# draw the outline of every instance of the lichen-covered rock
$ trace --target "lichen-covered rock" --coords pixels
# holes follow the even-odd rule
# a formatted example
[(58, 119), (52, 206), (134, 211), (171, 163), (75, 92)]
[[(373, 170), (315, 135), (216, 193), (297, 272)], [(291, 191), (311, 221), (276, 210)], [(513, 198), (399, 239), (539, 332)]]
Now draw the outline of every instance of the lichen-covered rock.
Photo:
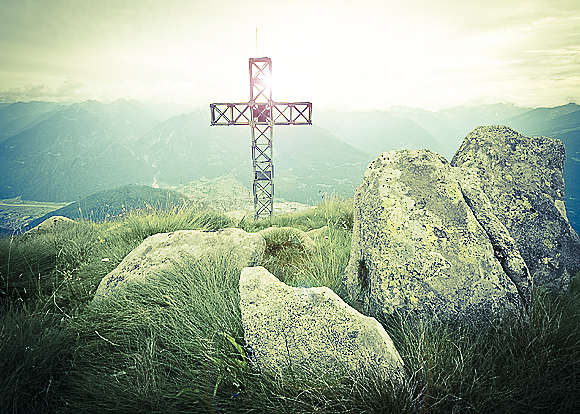
[(565, 158), (565, 148), (560, 140), (543, 137), (527, 137), (505, 126), (486, 126), (477, 128), (467, 135), (451, 162), (452, 166), (473, 170), (478, 174), (482, 189), (489, 200), (494, 214), (507, 229), (529, 270), (535, 286), (544, 286), (555, 291), (564, 292), (568, 290), (571, 279), (578, 271), (580, 264), (580, 240), (577, 234), (569, 224), (564, 205), (564, 189), (563, 170)]
[(290, 287), (279, 280), (262, 267), (243, 268), (240, 279), (240, 304), (245, 341), (249, 351), (249, 358), (257, 369), (290, 384), (303, 387), (329, 385), (347, 378), (358, 378), (370, 372), (382, 379), (399, 385), (405, 377), (403, 362), (384, 328), (374, 319), (361, 314), (347, 304), (328, 287), (304, 288)]
[(170, 233), (162, 233), (153, 235), (144, 240), (141, 244), (124, 258), (122, 262), (101, 281), (93, 299), (94, 303), (114, 297), (125, 290), (129, 284), (154, 284), (158, 273), (171, 267), (175, 264), (198, 260), (203, 257), (215, 255), (220, 256), (225, 256), (239, 263), (240, 269), (246, 266), (252, 266), (260, 264), (264, 253), (265, 245), (264, 239), (258, 233), (247, 233), (240, 229), (229, 228), (214, 232), (194, 230), (183, 230)]
[(483, 190), (477, 173), (474, 169), (462, 168), (451, 168), (450, 170), (456, 177), (465, 200), (475, 217), (486, 233), (493, 247), (495, 256), (499, 261), (505, 273), (515, 285), (527, 310), (531, 303), (531, 291), (533, 283), (528, 268), (519, 251), (514, 240), (509, 233), (507, 229), (496, 216), (490, 201)]
[(509, 311), (520, 312), (524, 307), (515, 285), (506, 274), (495, 256), (493, 247), (487, 235), (466, 203), (458, 181), (458, 172), (452, 169), (444, 158), (428, 150), (403, 150), (383, 153), (371, 163), (365, 172), (363, 182), (356, 188), (354, 204), (354, 223), (351, 256), (343, 280), (343, 288), (366, 312), (416, 312), (446, 322), (482, 322), (491, 317), (500, 317)]

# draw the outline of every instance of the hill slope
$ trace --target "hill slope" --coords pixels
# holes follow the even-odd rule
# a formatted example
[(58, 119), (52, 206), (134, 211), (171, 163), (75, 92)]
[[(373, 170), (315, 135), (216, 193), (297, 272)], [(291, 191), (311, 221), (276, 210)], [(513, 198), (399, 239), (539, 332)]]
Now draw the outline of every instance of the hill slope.
[(166, 208), (177, 205), (188, 200), (184, 195), (170, 190), (149, 187), (149, 186), (128, 185), (111, 190), (107, 190), (98, 192), (45, 215), (32, 221), (26, 226), (26, 230), (34, 227), (50, 217), (55, 216), (62, 216), (74, 219), (89, 219), (93, 221), (101, 221), (115, 218), (130, 210), (143, 209), (150, 207)]
[(62, 105), (52, 102), (18, 102), (0, 107), (0, 142), (19, 132), (39, 117), (57, 109)]
[[(186, 115), (172, 118), (158, 125), (136, 143), (142, 156), (155, 170), (155, 182), (163, 186), (179, 185), (204, 178), (212, 179), (231, 173), (248, 188), (252, 188), (252, 167), (250, 129), (246, 127), (210, 127), (209, 111), (196, 111)], [(275, 178), (275, 196), (303, 203), (319, 202), (321, 193), (346, 195), (351, 196), (355, 187), (362, 179), (362, 175), (372, 157), (337, 138), (321, 127), (311, 126), (275, 127), (273, 146)]]
[[(0, 142), (0, 199), (19, 197), (30, 200), (70, 202), (97, 192), (129, 184), (156, 184), (167, 187), (188, 185), (192, 181), (217, 178), (231, 174), (247, 188), (252, 188), (252, 174), (250, 129), (246, 127), (210, 127), (209, 112), (207, 108), (167, 119), (169, 115), (179, 113), (180, 108), (120, 100), (110, 104), (91, 101), (65, 106), (31, 102), (0, 106), (0, 137), (9, 137)], [(433, 112), (415, 108), (395, 107), (389, 112), (338, 113), (314, 111), (313, 126), (276, 127), (274, 137), (275, 196), (304, 203), (317, 203), (324, 193), (351, 196), (368, 163), (383, 151), (411, 148), (427, 148), (451, 158), (464, 136), (476, 126), (487, 124), (506, 124), (527, 135), (544, 135), (563, 139), (568, 153), (565, 171), (568, 210), (573, 227), (580, 228), (577, 217), (580, 168), (579, 132), (580, 128), (580, 106), (572, 104), (554, 108), (523, 109), (508, 105), (497, 104), (470, 108), (462, 107)]]

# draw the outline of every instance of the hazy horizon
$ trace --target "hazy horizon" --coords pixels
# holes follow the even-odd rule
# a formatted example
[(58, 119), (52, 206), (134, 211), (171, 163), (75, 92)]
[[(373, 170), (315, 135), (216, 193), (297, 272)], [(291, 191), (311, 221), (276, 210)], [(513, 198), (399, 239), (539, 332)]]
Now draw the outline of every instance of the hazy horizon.
[[(396, 105), (380, 109), (348, 108), (321, 108), (313, 107), (313, 111), (345, 113), (370, 112), (389, 112), (399, 108), (403, 108), (421, 110), (434, 113), (457, 108), (475, 108), (485, 106), (501, 105), (512, 106), (516, 108), (523, 109), (553, 108), (570, 104), (580, 105), (575, 102), (571, 102), (550, 106), (530, 106), (516, 105), (512, 103), (497, 102), (495, 103), (477, 103), (453, 106), (432, 110), (416, 106)], [(131, 98), (119, 98), (115, 100), (101, 100), (88, 98), (83, 100), (68, 100), (70, 101), (43, 99), (15, 100), (10, 100), (7, 98), (0, 97), (0, 104), (29, 103), (39, 102), (60, 104), (66, 106), (76, 104), (81, 104), (85, 102), (94, 101), (105, 104), (112, 104), (124, 100), (130, 102), (132, 101), (144, 104), (161, 105), (171, 105), (182, 106), (186, 108), (191, 112), (200, 110), (209, 112), (210, 109), (209, 104), (195, 106), (185, 103), (165, 101), (158, 102), (142, 100)]]

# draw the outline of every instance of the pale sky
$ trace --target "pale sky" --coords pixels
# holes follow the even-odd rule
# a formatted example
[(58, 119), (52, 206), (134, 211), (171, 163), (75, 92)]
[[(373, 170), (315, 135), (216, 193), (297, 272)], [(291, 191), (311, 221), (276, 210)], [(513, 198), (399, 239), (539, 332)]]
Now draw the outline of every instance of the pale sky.
[[(246, 102), (249, 98), (248, 58), (268, 56), (273, 60), (273, 97), (275, 101), (311, 101), (317, 109), (387, 110), (396, 104), (434, 110), (463, 105), (467, 106), (504, 102), (526, 107), (554, 106), (572, 102), (580, 103), (580, 0), (357, 0), (252, 1), (236, 0), (0, 0), (0, 102), (40, 100), (65, 101), (134, 99), (156, 102), (175, 102), (201, 106), (214, 102)], [(256, 49), (256, 27), (258, 31), (258, 53)]]

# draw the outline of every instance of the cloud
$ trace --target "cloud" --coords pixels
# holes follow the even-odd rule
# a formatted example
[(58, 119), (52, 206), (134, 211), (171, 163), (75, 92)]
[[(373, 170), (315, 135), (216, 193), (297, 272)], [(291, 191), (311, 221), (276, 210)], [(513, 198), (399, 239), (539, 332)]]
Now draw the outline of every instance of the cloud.
[(0, 92), (0, 102), (11, 102), (37, 100), (64, 101), (85, 100), (85, 94), (81, 93), (85, 83), (70, 77), (65, 79), (62, 85), (56, 88), (52, 88), (48, 87), (44, 84), (30, 84), (20, 88), (10, 88)]
[(62, 86), (58, 87), (56, 90), (56, 96), (68, 96), (73, 95), (80, 89), (84, 86), (84, 83), (75, 79), (71, 78), (67, 78)]
[(308, 0), (259, 2), (255, 0), (210, 2), (183, 0), (99, 0), (80, 2), (65, 0), (0, 0), (0, 100), (115, 100), (119, 98), (159, 101), (176, 100), (196, 104), (225, 100), (245, 100), (248, 94), (247, 58), (256, 54), (254, 31), (258, 27), (260, 55), (273, 58), (276, 85), (273, 99), (310, 100), (319, 107), (346, 106), (385, 109), (392, 105), (426, 106), (452, 106), (504, 97), (531, 105), (545, 105), (549, 86), (559, 86), (549, 92), (561, 102), (579, 97), (576, 76), (580, 70), (580, 3), (576, 0), (493, 0), (481, 1), (449, 0), (410, 0), (406, 2), (367, 0), (359, 4), (348, 0)]

